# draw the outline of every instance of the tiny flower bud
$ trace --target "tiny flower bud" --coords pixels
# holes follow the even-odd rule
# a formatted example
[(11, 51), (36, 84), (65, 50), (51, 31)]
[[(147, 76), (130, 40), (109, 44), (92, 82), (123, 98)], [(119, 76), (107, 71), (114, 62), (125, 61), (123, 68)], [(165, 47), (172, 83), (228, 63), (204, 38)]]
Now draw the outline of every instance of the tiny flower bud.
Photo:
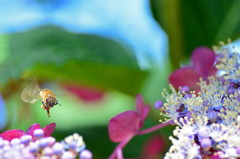
[(218, 105), (213, 107), (215, 108), (214, 109), (216, 110), (220, 110), (224, 107), (222, 105)]
[(53, 149), (53, 153), (57, 155), (62, 155), (64, 151), (64, 147), (62, 143), (55, 143), (52, 148)]
[(209, 137), (209, 133), (204, 129), (200, 129), (202, 130), (199, 130), (198, 135), (198, 139), (201, 140), (204, 138), (208, 138)]
[(180, 88), (182, 89), (178, 90), (182, 93), (184, 92), (187, 93), (191, 90), (190, 89), (188, 86), (184, 86)]
[(86, 149), (82, 151), (81, 151), (79, 155), (79, 159), (92, 159), (92, 155), (91, 151), (90, 151)]
[(10, 141), (12, 142), (10, 142), (12, 146), (15, 146), (20, 144), (20, 139), (16, 138), (12, 140)]
[(214, 122), (217, 118), (218, 116), (217, 112), (213, 110), (212, 110), (207, 113), (207, 117), (208, 117), (210, 121)]
[(28, 143), (32, 140), (32, 136), (30, 135), (25, 135), (21, 137), (20, 140), (22, 144), (30, 144)]
[(240, 147), (239, 145), (236, 149), (236, 152), (239, 156), (240, 154)]
[(204, 148), (210, 148), (212, 143), (212, 141), (208, 138), (204, 138), (200, 141), (200, 145)]
[(40, 148), (43, 148), (48, 146), (49, 144), (48, 139), (47, 138), (43, 138), (39, 140), (38, 144)]
[(29, 147), (28, 145), (29, 151), (29, 152), (34, 153), (36, 153), (37, 152), (39, 148), (37, 144), (35, 143), (30, 143)]
[(159, 109), (163, 107), (164, 103), (164, 102), (160, 100), (156, 102), (155, 103), (154, 105), (155, 109)]
[(227, 90), (227, 94), (234, 94), (234, 93), (236, 89), (237, 88), (231, 87), (230, 86)]
[(27, 150), (29, 149), (23, 149), (22, 152), (22, 158), (27, 159), (33, 159), (34, 157), (34, 155)]
[(43, 150), (43, 154), (47, 156), (51, 156), (53, 154), (53, 150), (49, 147), (47, 147)]
[(44, 135), (44, 131), (41, 129), (36, 129), (33, 134), (35, 136), (33, 137), (39, 138), (43, 136)]
[(69, 149), (73, 149), (73, 150), (77, 148), (77, 146), (75, 142), (70, 142), (72, 143), (68, 143), (68, 147)]
[(61, 158), (62, 159), (74, 159), (75, 157), (76, 156), (72, 153), (68, 151), (67, 151), (65, 152), (64, 152)]
[(56, 139), (55, 138), (50, 136), (50, 137), (47, 138), (49, 145), (53, 145), (56, 141)]
[(1, 137), (0, 139), (0, 147), (1, 149), (4, 145), (4, 141)]

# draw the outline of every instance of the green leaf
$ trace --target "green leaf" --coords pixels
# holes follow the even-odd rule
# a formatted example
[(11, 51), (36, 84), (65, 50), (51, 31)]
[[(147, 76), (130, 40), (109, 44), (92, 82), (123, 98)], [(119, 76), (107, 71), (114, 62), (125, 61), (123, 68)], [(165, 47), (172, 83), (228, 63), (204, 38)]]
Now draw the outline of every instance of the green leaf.
[(129, 48), (111, 40), (92, 35), (70, 33), (55, 27), (43, 27), (31, 31), (9, 35), (9, 50), (10, 54), (3, 65), (0, 68), (0, 77), (1, 75), (0, 83), (5, 84), (9, 79), (13, 78), (17, 79), (21, 77), (28, 78), (34, 77), (41, 80), (49, 80), (47, 81), (61, 80), (61, 82), (73, 82), (77, 84), (90, 86), (105, 90), (110, 89), (115, 89), (128, 94), (133, 95), (137, 94), (146, 75), (146, 71), (141, 71), (138, 65), (135, 57)]
[(230, 1), (222, 0), (180, 0), (173, 1), (163, 0), (160, 1), (156, 0), (151, 0), (152, 7), (154, 16), (157, 20), (162, 26), (165, 30), (169, 36), (171, 62), (175, 69), (177, 66), (184, 58), (189, 57), (193, 49), (200, 46), (204, 46), (211, 47), (214, 45), (218, 44), (219, 41), (225, 41), (229, 38), (234, 40), (240, 36), (240, 9), (239, 11), (240, 1), (238, 0), (228, 0)]

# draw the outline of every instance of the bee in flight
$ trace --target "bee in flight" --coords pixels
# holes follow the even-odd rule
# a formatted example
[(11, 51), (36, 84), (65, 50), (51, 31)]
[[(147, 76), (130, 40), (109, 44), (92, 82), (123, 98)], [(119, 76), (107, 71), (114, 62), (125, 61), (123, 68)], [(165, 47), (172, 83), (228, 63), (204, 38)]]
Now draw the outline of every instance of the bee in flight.
[(42, 108), (47, 111), (48, 117), (50, 117), (50, 112), (49, 110), (57, 104), (61, 106), (58, 102), (57, 98), (56, 100), (56, 95), (49, 89), (41, 89), (39, 85), (38, 85), (36, 80), (33, 80), (24, 88), (21, 94), (21, 98), (24, 102), (33, 104), (34, 103), (41, 98), (42, 99), (42, 103), (41, 108)]

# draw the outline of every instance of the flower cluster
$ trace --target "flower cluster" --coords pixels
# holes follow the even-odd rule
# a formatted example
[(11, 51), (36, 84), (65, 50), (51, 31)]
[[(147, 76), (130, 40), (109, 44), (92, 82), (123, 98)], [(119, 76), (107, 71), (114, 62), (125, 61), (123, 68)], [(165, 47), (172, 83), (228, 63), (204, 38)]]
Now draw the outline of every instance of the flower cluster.
[(181, 88), (177, 92), (171, 85), (172, 94), (164, 90), (163, 96), (166, 100), (165, 104), (161, 101), (156, 102), (155, 107), (162, 111), (162, 114), (168, 118), (173, 119), (178, 126), (173, 133), (174, 137), (169, 137), (173, 144), (165, 157), (166, 159), (177, 158), (181, 159), (188, 158), (235, 158), (240, 158), (240, 103), (240, 53), (235, 51), (230, 45), (222, 45), (219, 47), (215, 47), (215, 52), (216, 56), (214, 64), (217, 69), (216, 75), (210, 77), (206, 80), (200, 79), (198, 83), (199, 89), (191, 92), (187, 85)]
[(55, 122), (46, 126), (45, 128), (41, 129), (39, 124), (35, 124), (30, 127), (26, 133), (24, 131), (16, 129), (7, 131), (1, 134), (0, 135), (0, 158), (11, 159), (33, 159), (37, 158), (46, 159), (75, 159), (77, 156), (80, 159), (91, 159), (92, 155), (90, 151), (85, 148), (85, 144), (82, 137), (75, 133), (71, 136), (66, 137), (64, 141), (56, 142), (56, 139), (53, 137), (51, 135), (55, 127)]

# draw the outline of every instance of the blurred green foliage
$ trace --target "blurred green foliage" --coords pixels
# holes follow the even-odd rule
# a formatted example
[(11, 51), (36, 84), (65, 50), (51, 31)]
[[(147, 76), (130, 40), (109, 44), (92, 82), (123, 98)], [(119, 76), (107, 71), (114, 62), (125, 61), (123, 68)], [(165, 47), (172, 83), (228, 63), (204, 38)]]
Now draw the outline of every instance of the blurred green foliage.
[(118, 90), (131, 95), (137, 94), (147, 72), (145, 71), (141, 71), (138, 65), (135, 57), (130, 50), (124, 47), (118, 43), (107, 39), (91, 35), (77, 34), (70, 33), (54, 27), (44, 27), (35, 30), (9, 35), (9, 55), (5, 62), (0, 69), (0, 73), (1, 77), (0, 82), (4, 85), (10, 78), (18, 79), (19, 77), (30, 78), (34, 77), (38, 79), (52, 81), (61, 80), (61, 82), (66, 82), (92, 86), (103, 90), (107, 90), (111, 89)]

